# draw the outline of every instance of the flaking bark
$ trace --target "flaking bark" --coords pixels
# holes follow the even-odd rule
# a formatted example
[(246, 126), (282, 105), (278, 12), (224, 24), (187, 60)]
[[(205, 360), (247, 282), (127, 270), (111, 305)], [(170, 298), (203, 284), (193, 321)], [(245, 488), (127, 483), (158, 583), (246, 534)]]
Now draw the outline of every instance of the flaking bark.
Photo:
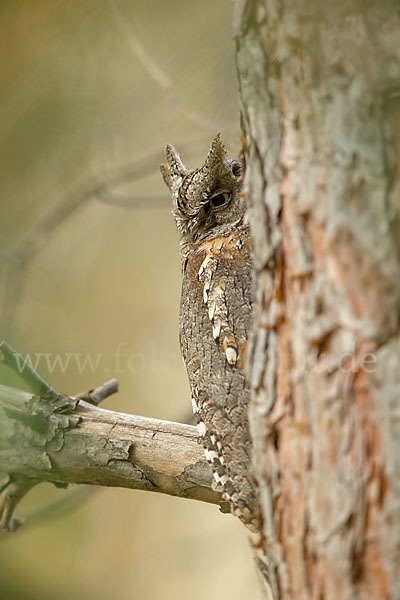
[(266, 549), (270, 560), (275, 597), (288, 600), (331, 599), (351, 600), (400, 598), (400, 458), (399, 437), (400, 359), (399, 315), (400, 309), (400, 186), (400, 26), (397, 2), (318, 2), (278, 3), (267, 0), (237, 1), (235, 21), (238, 68), (247, 165), (245, 185), (251, 207), (250, 222), (255, 257), (257, 288), (255, 328), (251, 342), (250, 375), (253, 392), (252, 416), (255, 470), (261, 489)]

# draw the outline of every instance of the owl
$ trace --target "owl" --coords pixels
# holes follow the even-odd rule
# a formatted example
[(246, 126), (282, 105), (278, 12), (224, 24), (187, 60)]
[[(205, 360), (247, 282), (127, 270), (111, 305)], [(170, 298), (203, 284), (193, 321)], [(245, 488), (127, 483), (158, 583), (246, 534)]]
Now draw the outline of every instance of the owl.
[(249, 433), (248, 412), (250, 392), (244, 369), (244, 359), (251, 321), (253, 298), (251, 244), (245, 210), (244, 196), (240, 193), (244, 167), (239, 162), (229, 159), (221, 138), (218, 134), (213, 141), (204, 164), (199, 169), (187, 170), (175, 149), (168, 144), (165, 153), (167, 163), (161, 166), (161, 172), (173, 198), (173, 213), (181, 238), (182, 273), (183, 277), (180, 311), (180, 346), (190, 383), (193, 410), (199, 435), (206, 457), (212, 468), (215, 489), (223, 492), (223, 498), (230, 502), (232, 511), (250, 529), (257, 529), (258, 516), (256, 488), (251, 472), (251, 441)]

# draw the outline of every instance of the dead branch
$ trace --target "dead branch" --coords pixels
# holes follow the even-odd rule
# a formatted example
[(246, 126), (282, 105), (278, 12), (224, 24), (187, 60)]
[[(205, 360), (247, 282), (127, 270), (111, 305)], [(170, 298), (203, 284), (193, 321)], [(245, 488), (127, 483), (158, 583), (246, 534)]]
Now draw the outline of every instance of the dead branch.
[[(224, 512), (229, 512), (229, 505), (222, 500), (221, 494), (211, 490), (212, 474), (208, 464), (203, 457), (202, 447), (197, 443), (197, 432), (195, 427), (187, 425), (120, 413), (98, 408), (81, 399), (55, 393), (50, 398), (0, 385), (0, 470), (7, 474), (7, 478), (0, 487), (0, 528), (14, 530), (13, 513), (18, 502), (31, 487), (43, 481), (52, 482), (58, 485), (78, 483), (129, 488), (156, 492), (218, 504)], [(12, 349), (7, 345), (7, 364), (17, 372), (18, 354), (14, 353), (14, 364), (12, 357)], [(94, 391), (106, 395), (115, 390), (115, 381)]]
[(96, 406), (99, 404), (109, 396), (118, 392), (118, 381), (113, 378), (100, 386), (92, 390), (85, 391), (78, 394), (75, 397), (81, 400), (84, 400)]
[(43, 481), (65, 484), (76, 483), (129, 488), (163, 493), (184, 498), (189, 498), (226, 506), (220, 495), (211, 489), (212, 477), (211, 471), (197, 442), (197, 430), (192, 426), (125, 414), (98, 408), (83, 401), (70, 413), (42, 412), (40, 406), (49, 407), (49, 403), (44, 403), (31, 394), (0, 385), (0, 470), (10, 474), (1, 492), (0, 508), (3, 512), (2, 526), (7, 528), (18, 500), (33, 485)]

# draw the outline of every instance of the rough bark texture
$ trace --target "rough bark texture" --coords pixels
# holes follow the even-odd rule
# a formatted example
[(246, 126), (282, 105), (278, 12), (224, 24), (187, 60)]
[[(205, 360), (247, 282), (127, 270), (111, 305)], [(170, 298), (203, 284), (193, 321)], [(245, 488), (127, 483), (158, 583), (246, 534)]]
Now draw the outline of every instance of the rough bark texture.
[(98, 408), (65, 396), (60, 396), (53, 401), (46, 402), (31, 394), (0, 386), (0, 470), (11, 475), (0, 489), (0, 525), (7, 526), (12, 513), (7, 508), (8, 496), (15, 497), (15, 482), (20, 497), (33, 485), (43, 480), (61, 484), (76, 483), (123, 487), (157, 492), (219, 504), (226, 510), (229, 506), (222, 500), (221, 494), (211, 490), (212, 472), (197, 441), (197, 430), (193, 426), (124, 414)]
[(399, 327), (400, 291), (400, 32), (398, 3), (386, 1), (362, 2), (275, 2), (271, 0), (237, 0), (235, 19), (237, 55), (247, 167), (245, 184), (251, 205), (250, 220), (255, 256), (257, 286), (256, 327), (251, 345), (250, 375), (253, 392), (252, 418), (255, 472), (261, 486), (266, 550), (271, 564), (270, 578), (276, 599), (377, 599), (400, 598), (400, 450), (399, 446), (400, 350)]

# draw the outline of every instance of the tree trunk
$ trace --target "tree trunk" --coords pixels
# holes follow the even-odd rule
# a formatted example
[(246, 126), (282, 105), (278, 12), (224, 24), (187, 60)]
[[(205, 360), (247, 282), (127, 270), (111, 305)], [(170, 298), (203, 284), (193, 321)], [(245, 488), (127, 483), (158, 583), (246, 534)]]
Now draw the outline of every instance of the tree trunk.
[(245, 187), (249, 200), (257, 285), (255, 329), (249, 351), (249, 371), (253, 391), (252, 418), (255, 472), (260, 485), (266, 550), (270, 565), (270, 579), (275, 598), (295, 600), (310, 599), (339, 600), (400, 598), (400, 450), (399, 446), (400, 348), (399, 330), (400, 294), (400, 29), (398, 4), (389, 0), (279, 3), (271, 0), (236, 0), (235, 28), (246, 163)]

